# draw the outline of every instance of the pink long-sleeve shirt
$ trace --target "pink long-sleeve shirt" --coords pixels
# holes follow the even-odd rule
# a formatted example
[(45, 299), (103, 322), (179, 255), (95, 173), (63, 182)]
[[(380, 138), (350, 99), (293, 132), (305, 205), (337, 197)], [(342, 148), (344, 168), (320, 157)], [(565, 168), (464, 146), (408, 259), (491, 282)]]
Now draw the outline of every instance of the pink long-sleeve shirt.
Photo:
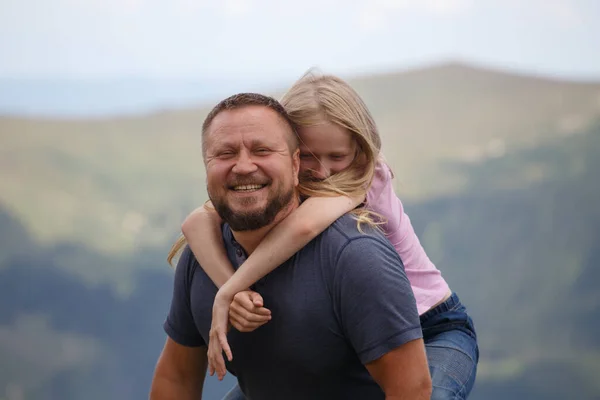
[(385, 217), (387, 221), (382, 227), (387, 237), (398, 253), (404, 265), (405, 271), (414, 293), (419, 314), (423, 314), (443, 299), (449, 292), (449, 287), (440, 272), (428, 257), (415, 232), (409, 217), (404, 211), (403, 205), (395, 193), (392, 184), (392, 172), (384, 162), (378, 162), (376, 166), (375, 175), (367, 195), (367, 208)]

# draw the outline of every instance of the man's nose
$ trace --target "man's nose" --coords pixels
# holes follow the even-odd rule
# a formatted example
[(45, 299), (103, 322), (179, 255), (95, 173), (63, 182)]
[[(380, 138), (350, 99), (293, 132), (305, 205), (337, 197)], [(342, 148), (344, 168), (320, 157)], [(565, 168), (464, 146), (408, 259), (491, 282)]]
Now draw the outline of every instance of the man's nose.
[(254, 172), (258, 169), (251, 155), (246, 151), (241, 151), (239, 154), (235, 164), (232, 169), (232, 172), (242, 175), (246, 174), (250, 174)]

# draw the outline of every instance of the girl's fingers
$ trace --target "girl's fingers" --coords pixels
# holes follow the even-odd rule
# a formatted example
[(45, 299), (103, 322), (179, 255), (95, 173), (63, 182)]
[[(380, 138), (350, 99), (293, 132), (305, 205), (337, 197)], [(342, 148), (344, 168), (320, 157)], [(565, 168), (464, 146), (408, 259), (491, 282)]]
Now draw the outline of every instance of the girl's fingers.
[(231, 362), (233, 358), (232, 353), (232, 352), (228, 343), (226, 335), (224, 333), (220, 332), (218, 335), (220, 344), (227, 357), (228, 361), (230, 361)]
[(209, 372), (210, 376), (213, 376), (215, 372), (214, 364), (211, 361), (210, 352), (208, 357), (209, 363)]
[(222, 354), (221, 342), (220, 342), (218, 334), (216, 331), (211, 329), (209, 341), (209, 347), (208, 356), (209, 366), (211, 374), (209, 375), (213, 376), (214, 372), (216, 371), (218, 379), (222, 380), (226, 373), (225, 365)]

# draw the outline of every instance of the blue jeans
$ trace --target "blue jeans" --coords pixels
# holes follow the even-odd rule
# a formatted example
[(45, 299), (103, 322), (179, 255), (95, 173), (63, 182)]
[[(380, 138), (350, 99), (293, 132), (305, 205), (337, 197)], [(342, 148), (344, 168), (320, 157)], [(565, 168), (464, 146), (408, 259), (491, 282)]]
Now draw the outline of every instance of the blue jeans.
[(245, 397), (238, 384), (236, 384), (223, 398), (222, 400), (245, 400)]
[(479, 353), (476, 334), (473, 322), (467, 313), (465, 307), (461, 304), (457, 295), (453, 293), (451, 297), (441, 304), (423, 314), (420, 318), (432, 382), (432, 400), (440, 400), (444, 399), (463, 400), (470, 394), (475, 382)]
[[(457, 296), (454, 292), (451, 297), (441, 304), (421, 315), (420, 319), (430, 372), (432, 380), (432, 393), (431, 400), (465, 400), (474, 386), (479, 356), (479, 352), (474, 324)], [(222, 400), (245, 400), (244, 394), (236, 384), (225, 396)]]

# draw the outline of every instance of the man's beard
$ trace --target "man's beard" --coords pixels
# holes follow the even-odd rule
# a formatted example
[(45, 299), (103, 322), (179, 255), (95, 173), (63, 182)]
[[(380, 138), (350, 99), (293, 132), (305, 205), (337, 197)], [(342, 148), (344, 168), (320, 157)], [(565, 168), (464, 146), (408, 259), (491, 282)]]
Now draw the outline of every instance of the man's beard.
[[(248, 212), (234, 212), (227, 203), (224, 196), (218, 199), (211, 198), (212, 203), (222, 220), (229, 224), (233, 231), (250, 231), (259, 229), (272, 223), (279, 212), (289, 205), (294, 195), (295, 190), (292, 186), (287, 192), (279, 193), (273, 198), (269, 198), (268, 203), (265, 209)], [(247, 204), (250, 205), (256, 200), (248, 199)]]

